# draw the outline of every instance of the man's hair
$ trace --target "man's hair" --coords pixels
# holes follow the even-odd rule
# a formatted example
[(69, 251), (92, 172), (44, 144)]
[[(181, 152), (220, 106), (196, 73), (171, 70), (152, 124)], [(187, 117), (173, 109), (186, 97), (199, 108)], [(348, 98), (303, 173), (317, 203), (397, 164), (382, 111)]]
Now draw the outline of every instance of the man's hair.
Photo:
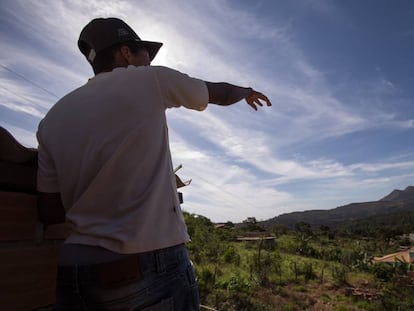
[(91, 65), (95, 74), (95, 75), (101, 72), (111, 71), (118, 66), (115, 62), (115, 55), (118, 50), (123, 46), (127, 46), (130, 50), (132, 54), (137, 54), (139, 50), (142, 46), (138, 42), (134, 41), (128, 41), (116, 44), (105, 49), (98, 53), (95, 58)]

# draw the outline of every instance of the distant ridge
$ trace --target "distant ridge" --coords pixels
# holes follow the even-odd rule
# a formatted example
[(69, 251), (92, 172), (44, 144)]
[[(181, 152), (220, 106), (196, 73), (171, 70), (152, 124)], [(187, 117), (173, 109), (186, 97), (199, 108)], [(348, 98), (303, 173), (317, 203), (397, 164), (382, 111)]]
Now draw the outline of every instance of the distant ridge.
[(410, 200), (414, 201), (414, 186), (409, 186), (404, 190), (402, 191), (397, 189), (392, 191), (390, 194), (380, 200), (381, 201), (403, 201)]
[(298, 222), (302, 221), (308, 223), (314, 227), (318, 227), (322, 225), (333, 226), (357, 220), (361, 220), (370, 217), (374, 216), (391, 214), (405, 212), (414, 212), (414, 186), (409, 186), (404, 190), (394, 190), (389, 194), (378, 201), (358, 203), (353, 203), (328, 210), (314, 210), (299, 212), (294, 212), (280, 215), (271, 219), (259, 223), (266, 229), (270, 229), (275, 225), (280, 224), (292, 228)]

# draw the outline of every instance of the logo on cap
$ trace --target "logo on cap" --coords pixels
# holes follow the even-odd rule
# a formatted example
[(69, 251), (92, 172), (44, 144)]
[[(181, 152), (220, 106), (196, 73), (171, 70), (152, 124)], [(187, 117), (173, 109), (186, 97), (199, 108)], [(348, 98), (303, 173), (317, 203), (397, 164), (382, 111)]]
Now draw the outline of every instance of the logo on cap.
[(119, 28), (118, 31), (118, 36), (122, 36), (129, 35), (129, 32), (124, 28)]

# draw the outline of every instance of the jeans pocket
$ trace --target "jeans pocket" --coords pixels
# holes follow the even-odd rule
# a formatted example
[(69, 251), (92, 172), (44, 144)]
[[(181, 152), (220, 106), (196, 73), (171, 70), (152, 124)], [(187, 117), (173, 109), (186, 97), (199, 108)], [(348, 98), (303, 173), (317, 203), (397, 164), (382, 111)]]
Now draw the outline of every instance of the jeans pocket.
[(186, 280), (189, 287), (194, 287), (192, 286), (196, 285), (196, 280), (195, 271), (193, 266), (192, 264), (188, 266), (186, 270)]
[(172, 297), (165, 299), (153, 305), (147, 307), (143, 309), (138, 309), (141, 311), (174, 311), (174, 302)]

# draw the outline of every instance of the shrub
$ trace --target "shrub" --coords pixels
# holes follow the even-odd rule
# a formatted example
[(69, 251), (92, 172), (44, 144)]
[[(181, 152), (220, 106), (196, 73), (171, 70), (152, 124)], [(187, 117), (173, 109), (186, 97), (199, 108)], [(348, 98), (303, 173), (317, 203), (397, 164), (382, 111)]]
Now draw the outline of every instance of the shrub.
[(347, 272), (344, 267), (339, 267), (333, 266), (332, 269), (332, 276), (337, 282), (341, 283), (345, 283), (346, 281)]
[(297, 311), (298, 309), (294, 304), (290, 303), (289, 304), (283, 305), (282, 308), (283, 311)]
[(203, 267), (199, 273), (196, 269), (197, 275), (197, 281), (199, 289), (200, 300), (201, 302), (205, 302), (208, 296), (213, 292), (215, 287), (216, 271), (213, 272), (213, 271), (206, 267)]
[(223, 258), (226, 263), (235, 263), (239, 265), (240, 263), (240, 257), (236, 250), (234, 246), (230, 245), (225, 250), (223, 254)]
[(251, 283), (246, 279), (239, 274), (240, 273), (236, 273), (227, 279), (219, 281), (217, 284), (217, 287), (229, 290), (232, 291), (248, 293), (252, 287)]
[(376, 278), (377, 278), (383, 281), (387, 281), (391, 280), (394, 275), (394, 270), (393, 266), (386, 263), (377, 263), (372, 266), (372, 272)]
[(304, 266), (303, 270), (303, 274), (306, 282), (307, 281), (317, 278), (315, 277), (317, 277), (313, 269), (312, 263), (305, 263)]
[(378, 306), (370, 302), (366, 301), (360, 301), (356, 303), (356, 305), (359, 309), (363, 310), (372, 311), (378, 311)]

